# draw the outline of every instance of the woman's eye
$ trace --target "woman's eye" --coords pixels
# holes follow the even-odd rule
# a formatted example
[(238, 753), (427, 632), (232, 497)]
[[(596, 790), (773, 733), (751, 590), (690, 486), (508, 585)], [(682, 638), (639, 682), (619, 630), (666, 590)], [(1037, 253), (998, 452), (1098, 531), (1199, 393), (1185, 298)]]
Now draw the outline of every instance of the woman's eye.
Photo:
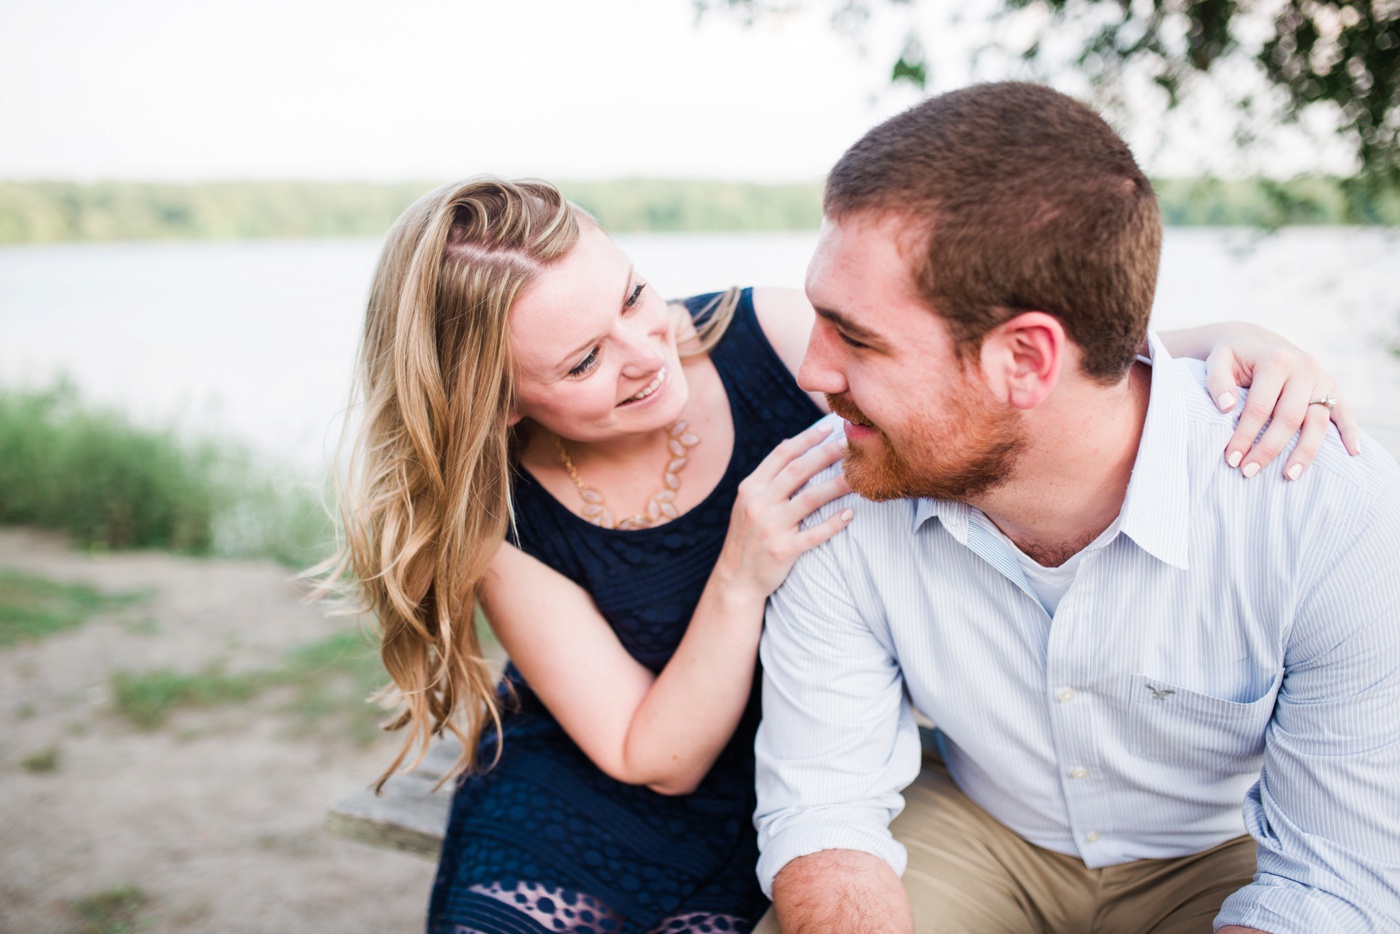
[(594, 369), (598, 363), (599, 359), (599, 349), (595, 347), (589, 353), (580, 363), (569, 371), (569, 375), (572, 377), (582, 376)]
[(623, 306), (630, 309), (635, 306), (640, 299), (646, 285), (645, 283), (638, 283), (629, 295)]

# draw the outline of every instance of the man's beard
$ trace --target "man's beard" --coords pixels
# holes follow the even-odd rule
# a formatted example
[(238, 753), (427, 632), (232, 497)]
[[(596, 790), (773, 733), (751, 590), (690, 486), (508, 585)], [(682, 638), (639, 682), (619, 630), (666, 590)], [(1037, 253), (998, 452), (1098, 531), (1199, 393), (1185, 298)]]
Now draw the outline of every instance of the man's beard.
[[(884, 430), (878, 429), (877, 450), (850, 445), (843, 461), (844, 474), (853, 490), (863, 497), (874, 501), (923, 497), (969, 502), (1009, 480), (1024, 445), (1015, 411), (1007, 409), (995, 410), (974, 395), (976, 391), (969, 384), (966, 392), (951, 393), (948, 404), (913, 426), (898, 448)], [(874, 426), (845, 395), (826, 394), (831, 410), (851, 423)]]

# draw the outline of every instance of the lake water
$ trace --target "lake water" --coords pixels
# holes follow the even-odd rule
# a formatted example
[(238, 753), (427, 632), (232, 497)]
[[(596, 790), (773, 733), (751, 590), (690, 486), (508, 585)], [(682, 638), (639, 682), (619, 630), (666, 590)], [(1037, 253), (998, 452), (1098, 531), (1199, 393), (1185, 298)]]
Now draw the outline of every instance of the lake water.
[[(91, 398), (117, 405), (144, 421), (177, 424), (184, 430), (241, 438), (272, 456), (314, 469), (324, 464), (343, 408), (377, 242), (320, 240), (217, 243), (90, 244), (0, 248), (0, 385), (42, 385), (64, 372)], [(1338, 375), (1367, 432), (1400, 457), (1400, 289), (1400, 235), (1375, 229), (1299, 228), (1267, 236), (1240, 230), (1174, 229), (1167, 232), (1154, 324), (1163, 328), (1239, 318), (1272, 327), (1312, 351)], [(816, 233), (621, 236), (617, 240), (662, 293), (675, 296), (752, 283), (800, 287)]]

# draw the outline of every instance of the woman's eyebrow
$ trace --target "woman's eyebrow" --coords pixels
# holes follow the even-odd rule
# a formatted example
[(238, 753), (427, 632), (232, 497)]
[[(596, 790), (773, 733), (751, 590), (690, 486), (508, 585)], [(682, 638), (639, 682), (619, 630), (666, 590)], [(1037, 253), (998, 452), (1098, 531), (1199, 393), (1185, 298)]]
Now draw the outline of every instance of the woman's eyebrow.
[(625, 307), (627, 302), (630, 297), (633, 290), (633, 284), (636, 278), (635, 269), (635, 265), (629, 263), (627, 276), (624, 285), (621, 307)]

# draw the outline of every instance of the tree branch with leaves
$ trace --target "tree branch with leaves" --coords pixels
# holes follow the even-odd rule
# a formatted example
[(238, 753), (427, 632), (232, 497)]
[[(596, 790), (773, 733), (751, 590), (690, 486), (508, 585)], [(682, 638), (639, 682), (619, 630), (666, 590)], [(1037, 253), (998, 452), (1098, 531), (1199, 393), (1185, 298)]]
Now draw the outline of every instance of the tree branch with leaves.
[[(1249, 121), (1296, 123), (1308, 116), (1320, 115), (1354, 158), (1355, 174), (1345, 181), (1354, 220), (1368, 220), (1368, 206), (1380, 192), (1400, 190), (1400, 0), (990, 0), (985, 15), (1013, 27), (996, 30), (998, 35), (1019, 37), (997, 51), (1025, 65), (1023, 75), (980, 75), (984, 77), (1041, 77), (1069, 67), (1085, 77), (1106, 100), (1120, 98), (1128, 77), (1145, 78), (1161, 90), (1165, 108), (1173, 110), (1209, 84), (1239, 110), (1238, 145), (1249, 146)], [(750, 23), (763, 16), (805, 9), (822, 9), (837, 29), (858, 40), (877, 7), (917, 8), (918, 0), (691, 0), (699, 16), (720, 12)], [(889, 70), (890, 80), (928, 90), (929, 68), (921, 36), (914, 30)], [(1241, 64), (1249, 67), (1261, 81), (1236, 83)], [(1072, 50), (1063, 56), (1067, 36)]]

